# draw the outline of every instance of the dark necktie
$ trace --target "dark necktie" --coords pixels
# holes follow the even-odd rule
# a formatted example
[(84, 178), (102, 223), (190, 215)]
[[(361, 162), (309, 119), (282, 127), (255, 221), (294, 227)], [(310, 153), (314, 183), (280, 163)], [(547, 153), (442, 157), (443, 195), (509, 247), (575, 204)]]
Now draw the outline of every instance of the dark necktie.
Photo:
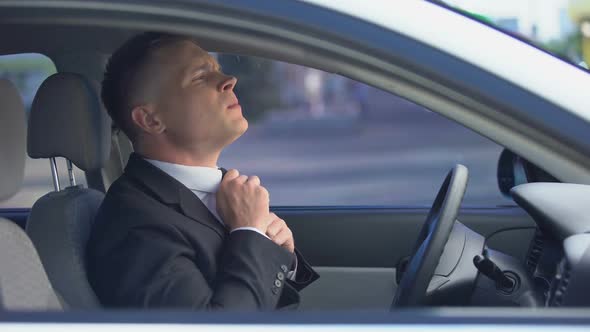
[(224, 177), (227, 172), (227, 171), (226, 169), (222, 167), (218, 167), (218, 168), (222, 173), (222, 178)]

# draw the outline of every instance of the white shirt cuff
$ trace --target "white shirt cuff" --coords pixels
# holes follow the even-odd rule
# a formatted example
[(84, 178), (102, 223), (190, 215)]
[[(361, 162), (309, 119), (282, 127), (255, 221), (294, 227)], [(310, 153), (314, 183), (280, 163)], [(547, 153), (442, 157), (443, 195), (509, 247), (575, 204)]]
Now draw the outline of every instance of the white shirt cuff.
[(287, 278), (290, 280), (295, 281), (296, 277), (297, 268), (298, 264), (298, 260), (296, 254), (295, 256), (295, 266), (293, 270), (287, 272)]

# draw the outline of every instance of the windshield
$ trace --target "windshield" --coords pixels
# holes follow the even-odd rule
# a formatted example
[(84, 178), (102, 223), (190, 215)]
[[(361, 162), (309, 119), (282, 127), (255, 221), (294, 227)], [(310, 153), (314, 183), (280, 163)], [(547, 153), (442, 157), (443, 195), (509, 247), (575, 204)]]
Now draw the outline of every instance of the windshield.
[(558, 57), (572, 64), (587, 69), (590, 62), (590, 0), (547, 0), (543, 1), (535, 0), (442, 0), (433, 2), (444, 5), (529, 43), (549, 52)]

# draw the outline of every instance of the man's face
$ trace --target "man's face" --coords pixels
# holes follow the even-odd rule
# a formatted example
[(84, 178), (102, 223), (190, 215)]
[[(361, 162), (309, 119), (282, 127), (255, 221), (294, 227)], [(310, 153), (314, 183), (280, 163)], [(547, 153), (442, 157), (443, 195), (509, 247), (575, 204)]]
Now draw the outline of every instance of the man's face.
[(216, 60), (190, 40), (176, 42), (155, 51), (153, 65), (156, 70), (148, 70), (155, 76), (143, 78), (156, 81), (147, 85), (153, 87), (152, 95), (156, 96), (154, 104), (155, 111), (164, 124), (166, 129), (164, 133), (172, 143), (181, 148), (194, 149), (220, 149), (234, 141), (246, 131), (248, 124), (242, 113), (238, 100), (233, 90), (238, 79), (222, 73)]

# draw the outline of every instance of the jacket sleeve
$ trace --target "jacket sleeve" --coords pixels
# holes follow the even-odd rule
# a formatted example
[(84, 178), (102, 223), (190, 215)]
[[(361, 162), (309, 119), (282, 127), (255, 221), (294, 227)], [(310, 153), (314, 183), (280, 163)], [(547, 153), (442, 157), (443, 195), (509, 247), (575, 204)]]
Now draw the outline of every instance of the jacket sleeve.
[(300, 291), (313, 282), (319, 278), (319, 275), (306, 260), (299, 250), (295, 247), (295, 254), (297, 258), (298, 265), (294, 280), (288, 280), (288, 282), (296, 291)]
[(187, 242), (182, 233), (173, 226), (158, 224), (130, 229), (123, 243), (117, 249), (117, 255), (113, 257), (112, 272), (119, 276), (113, 284), (120, 285), (116, 290), (117, 302), (139, 307), (179, 307), (208, 310), (222, 309), (243, 310), (271, 310), (276, 308), (285, 285), (283, 272), (292, 260), (291, 254), (256, 232), (242, 231), (233, 232), (226, 240), (220, 260), (216, 263), (218, 272), (214, 280), (207, 280), (202, 272), (196, 264), (199, 253)]

